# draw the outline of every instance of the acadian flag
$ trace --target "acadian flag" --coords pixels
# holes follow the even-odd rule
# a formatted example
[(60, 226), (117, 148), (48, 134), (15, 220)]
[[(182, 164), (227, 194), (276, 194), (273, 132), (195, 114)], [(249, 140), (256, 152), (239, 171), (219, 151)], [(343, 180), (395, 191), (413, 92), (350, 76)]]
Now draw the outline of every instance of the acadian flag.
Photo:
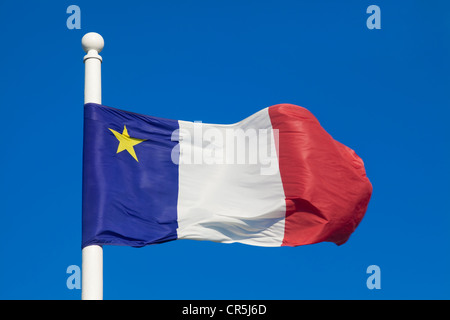
[(351, 149), (333, 139), (320, 125), (317, 119), (306, 109), (295, 105), (283, 104), (268, 107), (235, 124), (224, 125), (163, 119), (124, 111), (88, 102), (85, 106), (83, 165), (83, 222), (82, 247), (90, 245), (122, 245), (138, 247), (180, 239), (205, 240), (228, 243), (236, 242), (260, 246), (296, 246), (328, 241), (341, 245), (346, 242), (365, 214), (372, 192), (372, 186), (366, 175), (363, 162)]

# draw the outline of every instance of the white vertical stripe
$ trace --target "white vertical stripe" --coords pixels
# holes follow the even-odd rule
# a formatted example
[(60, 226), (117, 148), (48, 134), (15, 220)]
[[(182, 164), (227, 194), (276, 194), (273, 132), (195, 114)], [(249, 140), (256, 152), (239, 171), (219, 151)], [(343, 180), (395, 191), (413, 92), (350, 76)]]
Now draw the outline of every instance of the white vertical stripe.
[[(235, 242), (263, 246), (280, 246), (284, 236), (285, 214), (285, 198), (279, 170), (278, 161), (268, 108), (267, 108), (238, 123), (227, 125), (201, 124), (183, 121), (179, 121), (180, 129), (180, 152), (178, 208), (178, 239), (205, 240), (230, 243)], [(257, 138), (257, 151), (268, 150), (269, 158), (258, 157), (257, 162), (247, 153), (244, 163), (238, 163), (237, 142), (233, 153), (226, 137), (237, 129), (241, 129), (247, 133), (255, 132), (259, 134), (259, 129), (271, 130), (268, 139)], [(206, 155), (215, 155), (225, 163), (211, 163), (213, 158)], [(247, 152), (253, 147), (247, 138)], [(267, 171), (270, 161), (275, 171)], [(199, 131), (203, 132), (202, 140), (198, 135)], [(224, 140), (220, 140), (220, 135)]]

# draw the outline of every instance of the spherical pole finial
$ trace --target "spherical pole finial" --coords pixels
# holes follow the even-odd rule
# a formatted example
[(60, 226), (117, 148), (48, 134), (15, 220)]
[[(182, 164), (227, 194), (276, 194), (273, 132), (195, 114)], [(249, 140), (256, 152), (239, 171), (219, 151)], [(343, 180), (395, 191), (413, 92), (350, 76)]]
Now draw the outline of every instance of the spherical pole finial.
[(104, 41), (103, 37), (99, 34), (94, 32), (90, 32), (86, 34), (85, 34), (82, 39), (82, 45), (83, 49), (87, 54), (90, 50), (94, 50), (98, 52), (97, 53), (101, 52), (104, 46)]

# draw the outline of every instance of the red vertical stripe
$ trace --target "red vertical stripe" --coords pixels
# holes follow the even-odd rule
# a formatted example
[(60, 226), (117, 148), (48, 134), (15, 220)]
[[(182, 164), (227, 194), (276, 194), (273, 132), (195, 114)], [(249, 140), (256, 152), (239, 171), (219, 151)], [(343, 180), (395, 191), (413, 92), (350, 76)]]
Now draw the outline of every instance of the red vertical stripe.
[(280, 172), (285, 194), (286, 204), (285, 232), (282, 246), (293, 246), (309, 244), (325, 241), (333, 242), (339, 245), (347, 241), (364, 216), (372, 193), (372, 186), (366, 175), (363, 162), (351, 149), (336, 141), (321, 127), (317, 119), (307, 109), (289, 104), (281, 104), (269, 107), (269, 113), (273, 129), (279, 129), (278, 153)]

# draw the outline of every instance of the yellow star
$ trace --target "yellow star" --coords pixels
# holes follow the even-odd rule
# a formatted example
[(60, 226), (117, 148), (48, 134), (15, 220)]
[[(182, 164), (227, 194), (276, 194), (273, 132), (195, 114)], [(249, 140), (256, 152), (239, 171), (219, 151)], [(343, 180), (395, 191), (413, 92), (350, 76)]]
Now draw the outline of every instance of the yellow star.
[(127, 150), (132, 157), (138, 162), (139, 162), (133, 147), (138, 144), (148, 139), (143, 139), (131, 138), (128, 133), (126, 126), (124, 124), (124, 129), (122, 133), (122, 134), (114, 130), (109, 128), (109, 129), (115, 136), (119, 141), (119, 145), (117, 150), (117, 154), (118, 153), (124, 150)]

